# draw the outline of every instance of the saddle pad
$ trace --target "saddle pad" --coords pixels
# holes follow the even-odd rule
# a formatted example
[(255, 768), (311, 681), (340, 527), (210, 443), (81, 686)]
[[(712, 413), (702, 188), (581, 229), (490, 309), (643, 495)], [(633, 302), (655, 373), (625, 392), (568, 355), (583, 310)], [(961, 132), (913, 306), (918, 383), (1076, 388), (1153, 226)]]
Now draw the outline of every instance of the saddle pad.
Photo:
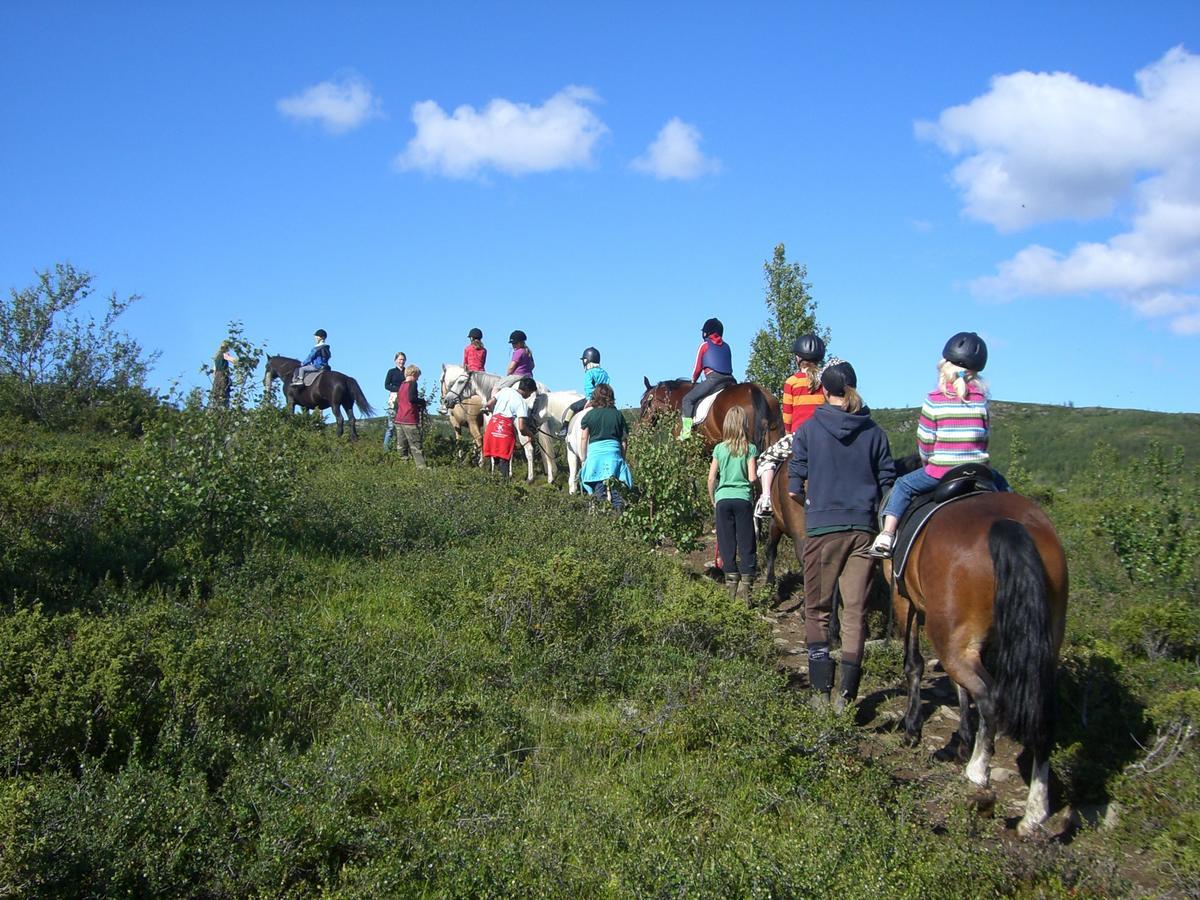
[(305, 373), (303, 380), (303, 387), (309, 387), (320, 377), (324, 374), (326, 370), (318, 370), (320, 371)]
[(908, 598), (903, 578), (908, 556), (913, 544), (934, 513), (948, 505), (983, 492), (973, 491), (940, 503), (935, 502), (932, 492), (918, 495), (901, 518), (892, 555), (893, 578), (902, 596)]
[(724, 387), (702, 399), (697, 406), (693, 420), (693, 424), (697, 425), (703, 422), (716, 399), (722, 392)]

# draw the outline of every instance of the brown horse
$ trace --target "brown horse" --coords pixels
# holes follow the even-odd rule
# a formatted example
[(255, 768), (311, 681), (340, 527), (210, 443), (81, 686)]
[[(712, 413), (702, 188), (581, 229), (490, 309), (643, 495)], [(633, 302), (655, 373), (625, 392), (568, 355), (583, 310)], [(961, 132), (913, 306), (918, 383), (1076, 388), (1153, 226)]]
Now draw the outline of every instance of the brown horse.
[(1064, 550), (1048, 517), (1031, 501), (1017, 494), (985, 492), (965, 498), (936, 511), (914, 543), (902, 575), (906, 598), (896, 584), (893, 596), (897, 620), (905, 622), (905, 672), (908, 682), (909, 703), (904, 721), (907, 741), (915, 746), (921, 734), (920, 683), (925, 664), (920, 652), (919, 625), (923, 621), (936, 654), (958, 689), (960, 727), (939, 757), (964, 759), (973, 738), (968, 704), (974, 699), (980, 721), (965, 776), (975, 784), (987, 788), (995, 733), (1002, 731), (1032, 752), (1032, 771), (1025, 813), (1017, 828), (1022, 837), (1031, 834), (1049, 814), (1048, 780), (1058, 654), (1064, 635), (1068, 582)]
[(338, 437), (343, 434), (343, 410), (348, 419), (350, 428), (350, 440), (357, 440), (356, 421), (354, 411), (355, 405), (363, 416), (373, 416), (375, 412), (355, 379), (342, 373), (329, 370), (322, 373), (311, 385), (297, 386), (292, 384), (292, 375), (300, 365), (299, 359), (278, 356), (268, 356), (263, 386), (269, 396), (275, 379), (279, 378), (283, 385), (283, 391), (293, 413), (298, 405), (305, 409), (331, 409), (336, 417)]
[[(721, 433), (726, 413), (734, 406), (740, 406), (744, 411), (750, 427), (750, 440), (761, 452), (783, 436), (782, 418), (778, 401), (768, 392), (753, 382), (731, 383), (719, 393), (703, 422), (697, 426), (696, 431), (708, 445), (714, 446), (722, 440)], [(664, 413), (678, 414), (683, 398), (693, 388), (693, 382), (686, 379), (666, 380), (653, 385), (644, 376), (645, 390), (640, 403), (640, 416), (643, 421), (649, 421)]]

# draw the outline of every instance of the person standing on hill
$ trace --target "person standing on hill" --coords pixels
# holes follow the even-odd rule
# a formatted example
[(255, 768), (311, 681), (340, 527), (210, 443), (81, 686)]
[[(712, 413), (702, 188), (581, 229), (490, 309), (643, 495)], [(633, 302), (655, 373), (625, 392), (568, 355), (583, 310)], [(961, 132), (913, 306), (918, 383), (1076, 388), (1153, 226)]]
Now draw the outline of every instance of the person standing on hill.
[(514, 387), (499, 387), (495, 395), (485, 406), (493, 412), (485, 427), (483, 445), (483, 457), (496, 460), (495, 465), (504, 476), (508, 478), (518, 432), (524, 435), (527, 431), (526, 420), (530, 413), (528, 401), (537, 391), (537, 384), (531, 376), (523, 376)]
[(388, 391), (387, 414), (387, 423), (383, 439), (383, 449), (387, 451), (394, 435), (396, 423), (395, 418), (397, 399), (397, 393), (405, 379), (406, 355), (402, 350), (395, 354), (393, 367), (389, 369), (385, 377), (384, 388)]
[(210, 396), (210, 406), (220, 406), (228, 410), (231, 404), (232, 383), (230, 373), (230, 363), (236, 361), (236, 356), (232, 353), (229, 339), (222, 341), (213, 360), (213, 371), (212, 386)]
[(816, 409), (824, 400), (824, 394), (820, 384), (819, 375), (826, 349), (824, 341), (816, 334), (806, 334), (797, 338), (792, 346), (798, 370), (785, 382), (781, 407), (785, 435), (760, 456), (758, 467), (762, 489), (754, 515), (768, 518), (772, 513), (772, 486), (776, 468), (790, 458), (794, 432), (812, 417)]
[(702, 343), (697, 352), (692, 378), (694, 384), (703, 373), (704, 380), (691, 389), (681, 401), (682, 424), (678, 440), (689, 439), (693, 427), (696, 408), (702, 399), (734, 383), (731, 351), (723, 339), (723, 325), (719, 319), (709, 318), (702, 327)]
[(411, 456), (418, 468), (427, 468), (422, 449), (422, 440), (420, 428), (425, 401), (420, 397), (417, 382), (422, 371), (416, 365), (409, 365), (404, 369), (405, 379), (397, 390), (396, 409), (394, 419), (396, 427), (396, 447), (403, 459)]
[(895, 481), (895, 471), (886, 434), (872, 419), (857, 390), (856, 372), (848, 362), (827, 366), (820, 379), (826, 402), (794, 433), (792, 458), (789, 467), (789, 493), (793, 500), (804, 503), (806, 526), (803, 553), (806, 640), (810, 682), (816, 705), (827, 705), (833, 682), (834, 662), (829, 655), (829, 626), (836, 588), (840, 588), (844, 612), (842, 623), (841, 687), (834, 704), (838, 712), (857, 696), (866, 636), (867, 593), (873, 564), (869, 552), (880, 495)]
[(626, 462), (628, 428), (624, 416), (615, 406), (615, 396), (610, 384), (602, 382), (596, 385), (591, 395), (591, 406), (581, 419), (581, 454), (583, 465), (579, 476), (586, 492), (600, 499), (610, 499), (613, 509), (618, 513), (622, 511), (623, 499), (616, 485), (609, 487), (609, 480), (618, 480), (632, 488), (632, 474)]
[(714, 448), (707, 482), (710, 499), (714, 503), (718, 548), (730, 596), (740, 596), (748, 599), (752, 585), (757, 576), (756, 541), (752, 509), (752, 484), (756, 477), (757, 448), (748, 440), (745, 414), (740, 406), (735, 406), (726, 413), (723, 425), (722, 441)]

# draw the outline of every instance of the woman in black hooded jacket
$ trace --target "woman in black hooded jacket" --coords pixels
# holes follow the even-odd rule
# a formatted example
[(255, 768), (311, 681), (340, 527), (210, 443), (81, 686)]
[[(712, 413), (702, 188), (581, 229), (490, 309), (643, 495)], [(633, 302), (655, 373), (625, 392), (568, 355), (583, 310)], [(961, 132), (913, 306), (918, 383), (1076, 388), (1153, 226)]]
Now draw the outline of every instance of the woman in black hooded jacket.
[(851, 364), (843, 362), (827, 367), (820, 377), (827, 400), (795, 434), (789, 472), (789, 495), (805, 506), (806, 530), (803, 552), (805, 580), (805, 619), (810, 681), (818, 706), (827, 703), (833, 682), (834, 663), (829, 654), (829, 626), (835, 587), (840, 586), (843, 603), (841, 688), (834, 702), (838, 712), (857, 695), (866, 636), (866, 602), (873, 561), (868, 552), (876, 529), (877, 510), (882, 493), (896, 480), (888, 439), (882, 429), (872, 420), (857, 391), (857, 377)]

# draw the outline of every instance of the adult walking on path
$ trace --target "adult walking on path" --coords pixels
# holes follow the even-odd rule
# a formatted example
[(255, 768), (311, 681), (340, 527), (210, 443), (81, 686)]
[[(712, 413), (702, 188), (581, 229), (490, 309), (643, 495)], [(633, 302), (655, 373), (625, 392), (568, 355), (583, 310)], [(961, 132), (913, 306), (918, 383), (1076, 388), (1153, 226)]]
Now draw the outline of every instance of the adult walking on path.
[(793, 501), (804, 503), (806, 528), (803, 552), (805, 600), (805, 624), (810, 683), (816, 705), (828, 705), (835, 665), (829, 654), (829, 626), (836, 587), (840, 589), (844, 610), (842, 621), (841, 687), (834, 706), (839, 711), (857, 696), (866, 636), (867, 595), (873, 563), (869, 552), (880, 498), (896, 477), (887, 437), (871, 417), (858, 392), (856, 374), (851, 364), (843, 362), (827, 367), (820, 377), (826, 400), (809, 421), (794, 433), (792, 457), (789, 467), (789, 494)]

